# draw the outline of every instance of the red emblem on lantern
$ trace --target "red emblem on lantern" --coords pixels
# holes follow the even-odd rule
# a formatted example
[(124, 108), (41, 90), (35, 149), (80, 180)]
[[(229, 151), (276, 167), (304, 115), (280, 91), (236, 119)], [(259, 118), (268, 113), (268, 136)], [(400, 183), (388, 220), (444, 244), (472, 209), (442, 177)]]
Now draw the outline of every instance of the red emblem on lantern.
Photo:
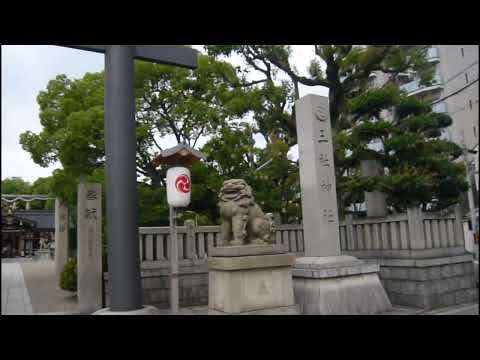
[(178, 176), (176, 180), (175, 181), (175, 186), (178, 191), (184, 193), (186, 193), (190, 192), (191, 185), (189, 176), (185, 174), (181, 174), (183, 175)]

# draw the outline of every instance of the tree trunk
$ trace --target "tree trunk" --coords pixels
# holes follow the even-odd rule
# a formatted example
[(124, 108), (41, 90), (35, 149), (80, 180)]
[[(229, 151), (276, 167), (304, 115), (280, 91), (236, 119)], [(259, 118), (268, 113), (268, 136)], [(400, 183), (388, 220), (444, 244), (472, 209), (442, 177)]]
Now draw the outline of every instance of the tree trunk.
[[(367, 212), (367, 217), (383, 217), (387, 215), (386, 195), (378, 191), (374, 191), (372, 192), (365, 192), (365, 201)], [(384, 175), (384, 170), (382, 166), (377, 161), (373, 160), (366, 160), (361, 162), (361, 168), (363, 176), (380, 176)]]

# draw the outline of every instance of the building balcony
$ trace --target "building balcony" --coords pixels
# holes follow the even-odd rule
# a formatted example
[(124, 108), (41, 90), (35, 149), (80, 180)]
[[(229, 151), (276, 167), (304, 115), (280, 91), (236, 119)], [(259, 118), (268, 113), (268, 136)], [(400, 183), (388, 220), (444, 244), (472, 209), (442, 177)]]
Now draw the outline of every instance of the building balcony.
[(419, 79), (411, 81), (401, 86), (400, 85), (400, 90), (407, 92), (408, 96), (418, 95), (419, 94), (428, 92), (440, 89), (444, 86), (441, 82), (440, 78), (437, 74), (432, 81), (432, 84), (429, 86), (420, 85), (420, 81)]
[(437, 48), (432, 47), (427, 50), (427, 60), (431, 62), (439, 62), (440, 60), (439, 53)]
[(447, 109), (446, 104), (445, 102), (439, 102), (432, 105), (432, 112), (439, 113), (447, 113)]

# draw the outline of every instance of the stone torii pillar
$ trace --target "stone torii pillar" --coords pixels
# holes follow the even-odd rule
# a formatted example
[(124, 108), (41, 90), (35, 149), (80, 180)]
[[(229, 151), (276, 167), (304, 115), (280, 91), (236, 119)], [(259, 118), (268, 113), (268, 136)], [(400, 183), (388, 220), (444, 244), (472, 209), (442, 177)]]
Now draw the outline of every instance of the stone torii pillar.
[(138, 59), (157, 63), (174, 65), (194, 69), (197, 65), (197, 51), (186, 47), (169, 45), (66, 45), (70, 47), (105, 54), (105, 113), (106, 195), (106, 208), (110, 302), (110, 307), (96, 312), (95, 314), (155, 314), (156, 308), (143, 306), (143, 293), (141, 280), (139, 252), (137, 175), (136, 170), (136, 137), (134, 83), (134, 60)]

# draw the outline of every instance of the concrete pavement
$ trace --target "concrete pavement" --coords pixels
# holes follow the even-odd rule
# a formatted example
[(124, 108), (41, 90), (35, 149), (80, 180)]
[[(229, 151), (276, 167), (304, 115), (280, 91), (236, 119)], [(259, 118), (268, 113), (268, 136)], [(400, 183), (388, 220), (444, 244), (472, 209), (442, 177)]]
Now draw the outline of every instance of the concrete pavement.
[[(69, 315), (74, 314), (77, 306), (77, 300), (74, 293), (61, 290), (58, 285), (58, 279), (55, 274), (53, 261), (34, 261), (30, 259), (2, 259), (1, 267), (2, 277), (2, 315)], [(471, 303), (427, 311), (420, 309), (394, 305), (392, 311), (382, 315), (479, 315), (478, 303)], [(208, 311), (207, 306), (197, 306), (180, 309), (179, 315), (206, 315)], [(170, 315), (170, 310), (161, 308), (160, 315)]]
[(44, 313), (70, 313), (76, 309), (77, 305), (76, 297), (73, 293), (61, 290), (58, 285), (58, 279), (54, 272), (54, 264), (52, 260), (41, 261), (37, 261), (27, 258), (17, 258), (15, 259), (2, 259), (1, 263), (2, 281), (2, 315), (40, 315)]
[(34, 313), (29, 292), (26, 287), (22, 270), (20, 264), (16, 262), (2, 262), (1, 264), (2, 280), (1, 296), (2, 302), (1, 312), (5, 315), (33, 315)]
[(77, 309), (77, 298), (75, 293), (70, 292), (60, 289), (58, 277), (55, 273), (55, 265), (53, 260), (40, 260), (38, 261), (22, 262), (21, 267), (23, 272), (26, 285), (31, 297), (32, 306), (36, 314), (51, 313), (68, 313)]

